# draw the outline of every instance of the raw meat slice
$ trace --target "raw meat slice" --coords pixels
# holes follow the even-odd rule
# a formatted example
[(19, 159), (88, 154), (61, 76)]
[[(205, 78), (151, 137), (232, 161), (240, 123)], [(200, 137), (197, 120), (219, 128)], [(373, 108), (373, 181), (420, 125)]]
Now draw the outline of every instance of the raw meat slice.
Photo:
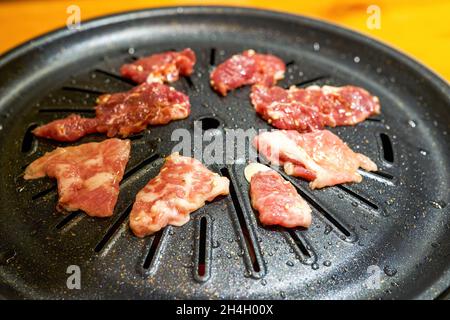
[(83, 118), (78, 115), (71, 115), (67, 118), (56, 120), (32, 130), (36, 136), (60, 141), (74, 141), (88, 134), (97, 132), (106, 133), (108, 137), (119, 136), (126, 137), (132, 134), (142, 131), (149, 125), (162, 125), (174, 120), (184, 119), (190, 115), (190, 104), (188, 96), (166, 85), (157, 83), (144, 83), (126, 92), (102, 95), (97, 99), (96, 114), (96, 118)]
[(196, 55), (189, 47), (179, 52), (173, 51), (169, 51), (152, 55), (147, 57), (141, 58), (132, 63), (123, 65), (120, 70), (122, 76), (129, 78), (138, 83), (149, 82), (147, 83), (155, 82), (162, 83), (166, 82), (170, 83), (178, 80), (180, 76), (187, 76), (192, 74), (194, 66), (196, 62)]
[(267, 54), (259, 54), (252, 50), (248, 50), (240, 54), (233, 55), (233, 56), (215, 68), (210, 77), (211, 86), (222, 95), (226, 96), (228, 91), (232, 90), (245, 85), (257, 84), (263, 84), (267, 86), (273, 86), (278, 80), (283, 79), (286, 67), (282, 60), (275, 56)]
[(337, 87), (325, 86), (321, 87), (317, 86), (311, 86), (305, 89), (297, 88), (293, 86), (286, 90), (280, 87), (270, 87), (262, 85), (254, 85), (252, 88), (251, 101), (256, 111), (267, 121), (276, 128), (296, 130), (300, 132), (306, 132), (323, 129), (325, 126), (336, 127), (334, 126), (353, 125), (363, 121), (369, 117), (380, 113), (380, 106), (378, 98), (361, 88), (352, 86)]
[(61, 141), (65, 141), (70, 142), (75, 141), (88, 134), (97, 132), (97, 127), (98, 123), (96, 118), (84, 118), (77, 114), (73, 114), (65, 118), (56, 120), (44, 125), (38, 127), (34, 129), (33, 134), (39, 137)]
[(285, 172), (290, 175), (301, 177), (311, 182), (309, 186), (313, 189), (349, 182), (362, 182), (362, 177), (357, 171), (359, 167), (369, 171), (377, 171), (377, 165), (365, 156), (361, 154), (353, 152), (339, 137), (327, 130), (314, 131), (314, 132), (301, 134), (294, 130), (276, 130), (269, 132), (265, 132), (255, 137), (254, 144), (260, 153), (268, 160), (272, 163), (279, 165), (283, 165)]
[[(301, 226), (304, 227), (309, 227), (311, 223), (311, 209), (307, 203), (297, 192), (294, 186), (289, 182), (283, 179), (278, 173), (271, 169), (257, 169), (250, 176), (250, 194), (252, 207), (259, 212), (259, 218), (262, 224), (267, 225), (280, 225), (289, 228)], [(256, 165), (251, 163), (249, 166)], [(261, 166), (260, 164), (255, 164)]]
[(129, 140), (110, 139), (97, 143), (88, 143), (77, 146), (56, 149), (31, 163), (25, 170), (24, 179), (35, 179), (47, 176), (57, 179), (59, 198), (57, 209), (71, 211), (81, 210), (90, 216), (107, 217), (112, 215), (119, 193), (119, 184), (123, 177), (124, 171), (129, 158), (131, 145)]
[(176, 152), (166, 158), (165, 162), (158, 175), (149, 181), (147, 185), (138, 193), (130, 215), (130, 227), (136, 236), (140, 237), (144, 237), (158, 231), (168, 225), (181, 226), (188, 222), (190, 218), (189, 214), (205, 205), (205, 201), (211, 201), (219, 195), (225, 195), (229, 194), (229, 181), (226, 177), (222, 177), (206, 168), (201, 162), (193, 158), (181, 156)]
[(143, 130), (149, 125), (160, 125), (169, 123), (171, 121), (187, 118), (190, 113), (190, 104), (188, 96), (182, 93), (177, 91), (172, 87), (157, 83), (148, 84), (144, 83), (127, 92), (100, 96), (98, 100), (99, 105), (96, 108), (96, 117), (98, 121), (97, 132), (105, 132), (110, 137), (117, 135), (125, 137)]

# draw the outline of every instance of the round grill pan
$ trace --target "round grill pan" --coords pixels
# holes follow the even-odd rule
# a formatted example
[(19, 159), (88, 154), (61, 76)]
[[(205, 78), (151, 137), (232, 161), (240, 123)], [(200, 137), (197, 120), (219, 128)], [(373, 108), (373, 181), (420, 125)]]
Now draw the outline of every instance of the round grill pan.
[[(450, 281), (450, 219), (449, 215), (450, 121), (450, 90), (448, 84), (416, 62), (375, 41), (341, 28), (298, 16), (250, 9), (215, 7), (183, 7), (140, 11), (111, 16), (83, 23), (80, 31), (60, 30), (31, 41), (0, 58), (0, 186), (0, 291), (4, 298), (178, 298), (370, 299), (431, 298), (443, 297)], [(294, 178), (290, 179), (313, 208), (313, 223), (309, 230), (261, 227), (249, 204), (248, 184), (243, 177), (244, 164), (214, 165), (209, 168), (231, 178), (231, 196), (220, 198), (194, 213), (190, 222), (181, 228), (169, 227), (153, 236), (141, 240), (133, 236), (128, 227), (128, 215), (135, 195), (158, 170), (175, 143), (170, 139), (173, 129), (184, 128), (193, 131), (193, 120), (200, 120), (205, 128), (215, 128), (223, 135), (227, 128), (270, 128), (254, 113), (249, 101), (249, 87), (239, 89), (222, 98), (210, 89), (208, 76), (211, 68), (232, 54), (251, 48), (280, 56), (288, 65), (287, 76), (279, 85), (337, 85), (352, 84), (364, 87), (380, 98), (383, 113), (356, 126), (331, 129), (355, 150), (368, 156), (378, 164), (381, 171), (364, 175), (364, 182), (311, 191), (305, 182)], [(55, 211), (57, 196), (54, 180), (46, 179), (25, 182), (21, 175), (26, 165), (47, 151), (66, 144), (33, 138), (31, 131), (34, 127), (73, 112), (90, 115), (98, 94), (127, 90), (133, 85), (118, 75), (118, 68), (124, 63), (148, 54), (191, 46), (199, 58), (194, 74), (173, 84), (191, 97), (192, 113), (188, 119), (153, 128), (133, 137), (132, 156), (129, 162), (114, 215), (107, 219), (95, 219), (78, 212), (64, 215)], [(81, 290), (66, 287), (69, 265), (78, 265), (81, 271)], [(105, 136), (91, 135), (77, 142), (100, 141)]]

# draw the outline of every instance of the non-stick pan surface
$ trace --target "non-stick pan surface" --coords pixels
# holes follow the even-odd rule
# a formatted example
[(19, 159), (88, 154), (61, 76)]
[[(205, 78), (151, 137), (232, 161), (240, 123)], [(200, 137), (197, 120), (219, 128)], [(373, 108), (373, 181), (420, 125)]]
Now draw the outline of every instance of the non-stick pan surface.
[[(0, 284), (0, 293), (5, 297), (42, 298), (334, 298), (437, 298), (450, 286), (450, 219), (449, 215), (450, 121), (450, 90), (448, 84), (422, 66), (403, 55), (375, 41), (342, 28), (298, 16), (250, 9), (214, 7), (184, 7), (131, 12), (85, 22), (78, 31), (63, 29), (34, 40), (4, 55), (0, 60)], [(307, 230), (288, 230), (261, 227), (249, 203), (248, 184), (243, 178), (243, 164), (213, 165), (211, 169), (229, 176), (232, 182), (232, 195), (217, 200), (194, 213), (190, 222), (181, 228), (170, 227), (155, 235), (144, 239), (134, 238), (128, 227), (128, 214), (135, 195), (158, 170), (176, 142), (170, 140), (175, 128), (193, 129), (193, 122), (200, 119), (205, 127), (218, 129), (217, 134), (225, 134), (227, 128), (270, 128), (254, 113), (249, 101), (249, 87), (238, 89), (223, 99), (210, 89), (208, 76), (211, 69), (230, 55), (249, 48), (278, 55), (288, 63), (288, 72), (281, 85), (356, 85), (364, 87), (380, 98), (383, 114), (353, 127), (332, 129), (354, 149), (367, 155), (377, 163), (381, 172), (365, 175), (362, 183), (311, 191), (303, 180), (291, 179), (314, 209), (312, 226)], [(21, 175), (25, 166), (45, 152), (66, 144), (33, 138), (31, 131), (35, 126), (74, 112), (90, 115), (98, 94), (127, 90), (133, 86), (117, 75), (121, 64), (151, 53), (191, 47), (198, 57), (195, 73), (175, 84), (176, 88), (189, 94), (193, 108), (188, 119), (153, 128), (133, 137), (133, 150), (114, 215), (108, 219), (90, 218), (79, 212), (64, 215), (55, 211), (57, 196), (54, 180), (24, 181)], [(71, 265), (79, 266), (81, 274), (81, 289), (68, 289), (67, 284)], [(91, 135), (74, 144), (105, 139), (100, 135)]]

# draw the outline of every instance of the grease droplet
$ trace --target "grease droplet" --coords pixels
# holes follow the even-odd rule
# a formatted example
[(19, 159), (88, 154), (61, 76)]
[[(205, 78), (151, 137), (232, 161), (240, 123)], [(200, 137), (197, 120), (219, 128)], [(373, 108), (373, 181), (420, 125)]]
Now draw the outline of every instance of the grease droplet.
[(391, 277), (396, 275), (397, 273), (397, 269), (388, 265), (386, 265), (383, 270), (384, 270), (384, 272), (387, 276)]
[(446, 203), (443, 201), (439, 201), (441, 200), (436, 201), (430, 200), (429, 202), (434, 208), (438, 209), (442, 209), (446, 207)]

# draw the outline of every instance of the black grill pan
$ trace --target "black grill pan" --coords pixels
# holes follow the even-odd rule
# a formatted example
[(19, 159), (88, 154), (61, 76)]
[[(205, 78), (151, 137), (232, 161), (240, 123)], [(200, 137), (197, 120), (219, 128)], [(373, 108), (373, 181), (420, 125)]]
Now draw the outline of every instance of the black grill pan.
[[(443, 297), (450, 281), (450, 218), (449, 214), (450, 150), (450, 90), (448, 84), (416, 62), (378, 42), (342, 28), (298, 16), (250, 9), (217, 7), (183, 7), (130, 12), (85, 22), (79, 31), (63, 29), (31, 41), (1, 57), (0, 62), (0, 198), (0, 292), (4, 298), (164, 298), (385, 299), (415, 298), (428, 299)], [(218, 129), (223, 134), (227, 128), (270, 128), (254, 112), (249, 102), (249, 88), (238, 89), (222, 99), (210, 89), (208, 75), (212, 67), (230, 55), (249, 48), (278, 55), (288, 63), (288, 73), (280, 85), (353, 84), (366, 88), (381, 98), (382, 114), (354, 127), (332, 129), (354, 149), (367, 155), (378, 164), (380, 172), (364, 175), (364, 182), (312, 191), (303, 180), (290, 179), (313, 208), (313, 224), (307, 231), (261, 227), (249, 203), (248, 185), (243, 176), (243, 164), (210, 166), (213, 170), (229, 177), (232, 183), (231, 195), (217, 200), (194, 213), (190, 222), (181, 228), (169, 227), (153, 236), (141, 240), (133, 237), (128, 227), (128, 214), (135, 195), (158, 171), (163, 160), (175, 144), (169, 137), (175, 128), (193, 129), (193, 120), (201, 120), (205, 127)], [(25, 166), (48, 150), (68, 144), (36, 139), (30, 134), (33, 127), (75, 112), (90, 115), (98, 94), (129, 89), (133, 85), (118, 76), (118, 68), (124, 63), (148, 54), (191, 46), (198, 58), (195, 74), (174, 84), (176, 88), (189, 94), (193, 108), (188, 119), (153, 128), (133, 137), (132, 154), (114, 215), (108, 219), (90, 218), (79, 212), (64, 215), (55, 211), (57, 196), (54, 180), (46, 179), (25, 182), (21, 175)], [(66, 284), (70, 264), (81, 268), (81, 289), (68, 289)], [(75, 144), (105, 139), (100, 135), (90, 135)], [(374, 276), (379, 278), (379, 286), (370, 284)]]

